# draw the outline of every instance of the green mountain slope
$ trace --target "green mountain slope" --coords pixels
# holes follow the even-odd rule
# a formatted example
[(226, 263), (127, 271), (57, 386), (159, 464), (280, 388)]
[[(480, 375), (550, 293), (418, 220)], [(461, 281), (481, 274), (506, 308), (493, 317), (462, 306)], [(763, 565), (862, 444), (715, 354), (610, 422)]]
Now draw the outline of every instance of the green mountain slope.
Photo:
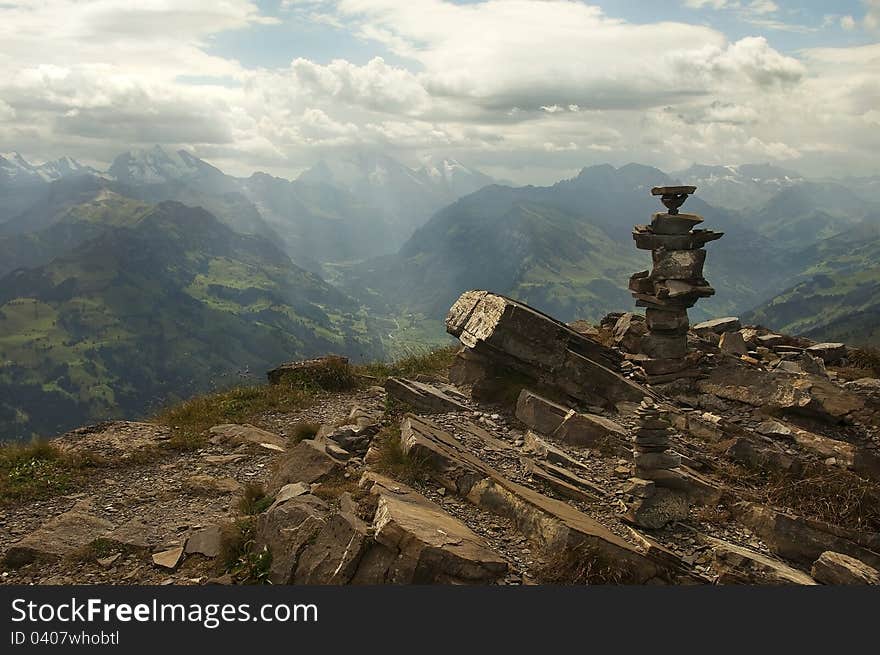
[(41, 266), (85, 242), (98, 237), (109, 228), (135, 225), (150, 210), (151, 206), (120, 195), (100, 185), (89, 195), (76, 197), (80, 202), (72, 206), (65, 205), (59, 216), (55, 216), (51, 224), (38, 230), (4, 236), (0, 235), (0, 277), (17, 268)]
[[(397, 255), (376, 259), (338, 272), (337, 277), (350, 293), (382, 311), (421, 315), (429, 319), (440, 319), (460, 292), (473, 288), (485, 288), (517, 297), (565, 321), (575, 318), (599, 319), (604, 313), (634, 307), (627, 286), (631, 273), (651, 267), (650, 254), (636, 249), (630, 236), (633, 224), (650, 222), (652, 213), (663, 209), (650, 194), (650, 187), (674, 182), (658, 169), (633, 164), (617, 169), (604, 165), (584, 169), (577, 177), (549, 187), (487, 187), (443, 209), (413, 235)], [(735, 213), (712, 207), (693, 197), (686, 208), (706, 217), (706, 226), (727, 233), (721, 241), (710, 244), (706, 275), (719, 291), (717, 296), (694, 307), (692, 317), (696, 319), (743, 310), (778, 292), (791, 266), (769, 240), (762, 238)]]
[(803, 268), (796, 276), (797, 283), (745, 315), (745, 319), (789, 333), (800, 334), (823, 340), (841, 341), (855, 344), (880, 345), (880, 222), (875, 219), (863, 222), (849, 230), (812, 246), (792, 256), (791, 259), (802, 262)]
[(166, 201), (145, 215), (135, 225), (109, 228), (102, 235), (42, 267), (15, 271), (0, 279), (0, 438), (23, 438), (33, 433), (49, 434), (94, 420), (139, 415), (157, 405), (238, 380), (238, 373), (248, 371), (261, 378), (265, 369), (281, 360), (334, 352), (360, 357), (378, 357), (382, 349), (368, 321), (354, 302), (312, 274), (297, 267), (273, 244), (262, 237), (237, 235), (203, 209)]

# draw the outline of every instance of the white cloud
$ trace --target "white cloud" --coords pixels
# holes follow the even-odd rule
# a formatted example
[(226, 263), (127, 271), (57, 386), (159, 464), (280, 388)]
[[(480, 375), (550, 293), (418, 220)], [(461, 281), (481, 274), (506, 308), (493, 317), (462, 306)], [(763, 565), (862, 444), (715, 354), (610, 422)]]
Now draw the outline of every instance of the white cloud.
[(869, 31), (876, 31), (880, 30), (880, 0), (862, 0), (866, 6), (866, 13), (862, 21), (864, 28)]
[(840, 25), (844, 30), (851, 31), (856, 28), (856, 22), (854, 18), (850, 15), (840, 16)]
[[(128, 146), (149, 144), (186, 145), (207, 158), (232, 163), (237, 174), (264, 167), (278, 172), (302, 168), (323, 150), (375, 144), (401, 153), (441, 149), (493, 170), (543, 167), (557, 172), (608, 159), (618, 164), (633, 160), (671, 168), (673, 162), (739, 163), (758, 159), (820, 161), (820, 144), (831, 144), (858, 166), (875, 161), (879, 60), (876, 47), (817, 49), (791, 55), (777, 51), (766, 38), (752, 36), (731, 41), (715, 28), (679, 22), (635, 24), (605, 15), (599, 8), (571, 0), (487, 0), (466, 4), (432, 0), (304, 0), (284, 2), (289, 15), (324, 20), (396, 55), (357, 63), (341, 59), (319, 62), (299, 56), (280, 69), (247, 68), (209, 48), (214, 34), (271, 22), (250, 1), (140, 2), (135, 15), (123, 0), (51, 0), (10, 5), (0, 2), (0, 149), (45, 150), (43, 159), (66, 152), (90, 159), (105, 159)], [(768, 22), (781, 10), (771, 1), (688, 0), (687, 6), (730, 11)]]

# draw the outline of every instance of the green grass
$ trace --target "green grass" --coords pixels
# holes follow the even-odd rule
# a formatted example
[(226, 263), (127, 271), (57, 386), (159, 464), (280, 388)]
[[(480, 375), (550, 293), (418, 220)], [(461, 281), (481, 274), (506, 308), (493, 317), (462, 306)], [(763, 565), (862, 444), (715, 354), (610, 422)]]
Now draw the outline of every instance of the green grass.
[(389, 377), (413, 377), (417, 375), (423, 375), (435, 377), (444, 377), (452, 364), (458, 351), (458, 345), (451, 345), (431, 350), (416, 351), (391, 362), (373, 362), (355, 367), (355, 373), (374, 378), (382, 382)]
[(86, 468), (99, 465), (98, 459), (64, 453), (55, 446), (45, 441), (35, 441), (28, 444), (11, 444), (0, 446), (0, 506), (9, 505), (52, 497), (69, 491), (82, 476)]
[(308, 391), (342, 391), (353, 389), (357, 383), (353, 370), (347, 359), (342, 357), (328, 356), (317, 362), (312, 362), (307, 366), (284, 371), (280, 378), (280, 384)]
[(189, 450), (197, 448), (204, 444), (207, 432), (212, 426), (225, 423), (238, 423), (257, 422), (258, 417), (267, 411), (290, 412), (307, 407), (313, 402), (314, 394), (301, 388), (285, 385), (266, 385), (236, 387), (222, 392), (197, 396), (160, 412), (153, 418), (153, 422), (171, 427), (172, 437), (169, 441), (170, 447), (181, 450)]

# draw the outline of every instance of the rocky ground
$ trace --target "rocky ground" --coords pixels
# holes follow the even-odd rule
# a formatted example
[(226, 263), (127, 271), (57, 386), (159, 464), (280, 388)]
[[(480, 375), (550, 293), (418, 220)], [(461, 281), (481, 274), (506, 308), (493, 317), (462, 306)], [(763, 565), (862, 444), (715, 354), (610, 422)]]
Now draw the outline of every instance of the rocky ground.
[[(98, 454), (106, 465), (95, 467), (71, 494), (0, 509), (0, 549), (5, 555), (0, 581), (19, 584), (426, 583), (873, 584), (880, 582), (880, 383), (871, 369), (857, 367), (857, 352), (840, 344), (813, 344), (727, 319), (694, 328), (688, 337), (700, 374), (665, 384), (645, 385), (638, 372), (639, 317), (612, 314), (598, 327), (580, 323), (567, 327), (524, 306), (481, 294), (456, 303), (446, 323), (463, 345), (450, 371), (435, 375), (358, 380), (354, 389), (321, 393), (303, 410), (263, 412), (247, 425), (216, 425), (199, 448), (185, 453), (165, 448), (174, 427), (117, 421), (59, 436), (55, 443), (65, 452)], [(636, 410), (645, 397), (658, 406), (671, 424), (669, 451), (679, 466), (653, 473), (634, 468), (631, 438), (640, 425)], [(298, 374), (321, 368), (318, 360), (293, 368)]]

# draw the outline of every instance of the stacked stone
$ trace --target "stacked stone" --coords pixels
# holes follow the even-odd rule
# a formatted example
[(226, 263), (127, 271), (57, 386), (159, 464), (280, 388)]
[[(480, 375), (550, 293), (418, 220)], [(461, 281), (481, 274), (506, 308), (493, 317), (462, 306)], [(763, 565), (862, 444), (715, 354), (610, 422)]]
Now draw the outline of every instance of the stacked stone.
[(646, 307), (647, 334), (642, 340), (640, 364), (648, 382), (657, 383), (698, 375), (699, 371), (694, 368), (695, 360), (688, 357), (687, 336), (689, 325), (687, 310), (701, 298), (713, 295), (714, 290), (703, 277), (703, 266), (706, 258), (705, 243), (720, 238), (723, 233), (693, 228), (704, 220), (699, 215), (678, 213), (678, 208), (697, 188), (692, 186), (658, 187), (652, 189), (652, 195), (660, 195), (669, 212), (653, 214), (651, 225), (636, 225), (632, 233), (637, 248), (652, 251), (653, 267), (651, 271), (642, 271), (631, 276), (629, 287), (638, 307)]
[(680, 456), (669, 450), (669, 436), (672, 430), (668, 415), (647, 396), (635, 411), (639, 424), (635, 432), (633, 453), (636, 476), (630, 479), (626, 492), (634, 498), (628, 503), (624, 519), (638, 526), (651, 529), (659, 529), (671, 521), (682, 520), (687, 517), (689, 506), (687, 495), (679, 488), (680, 472), (672, 470), (680, 466)]
[(651, 398), (645, 397), (635, 412), (639, 422), (639, 426), (635, 433), (633, 453), (636, 477), (651, 480), (664, 476), (656, 472), (677, 468), (680, 464), (680, 456), (673, 452), (669, 451), (669, 437), (672, 431), (671, 424), (666, 413), (661, 410)]

